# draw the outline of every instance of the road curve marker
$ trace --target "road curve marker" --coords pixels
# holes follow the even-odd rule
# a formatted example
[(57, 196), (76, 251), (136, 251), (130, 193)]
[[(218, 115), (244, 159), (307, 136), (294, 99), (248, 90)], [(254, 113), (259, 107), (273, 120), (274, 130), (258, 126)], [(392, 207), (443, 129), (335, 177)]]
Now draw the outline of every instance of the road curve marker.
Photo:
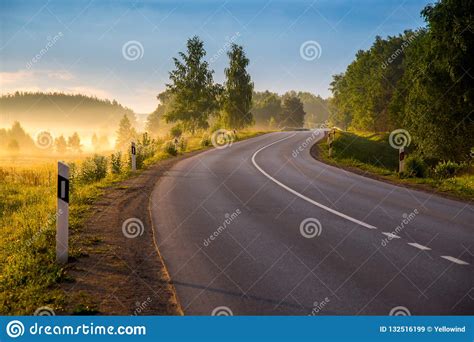
[(369, 229), (377, 229), (376, 227), (361, 221), (354, 218), (324, 205), (300, 193), (284, 184), (271, 176), (265, 171), (256, 163), (255, 159), (258, 153), (267, 148), (273, 145), (290, 138), (294, 137), (297, 134), (295, 133), (287, 137), (280, 139), (269, 144), (264, 146), (256, 151), (253, 155), (251, 159), (254, 165), (262, 174), (275, 183), (289, 192), (302, 199), (314, 205), (331, 213), (340, 217)]

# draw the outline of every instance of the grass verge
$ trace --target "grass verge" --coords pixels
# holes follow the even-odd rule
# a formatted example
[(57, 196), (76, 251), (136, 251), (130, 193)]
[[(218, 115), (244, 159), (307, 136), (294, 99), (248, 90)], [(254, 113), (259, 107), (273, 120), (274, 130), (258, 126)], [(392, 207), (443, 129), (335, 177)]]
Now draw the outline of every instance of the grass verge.
[[(74, 281), (66, 276), (65, 269), (55, 263), (56, 185), (56, 174), (55, 157), (29, 164), (23, 162), (18, 166), (0, 166), (0, 254), (0, 315), (31, 315), (39, 308), (45, 306), (60, 311), (66, 306), (66, 298), (60, 286), (61, 283)], [(76, 241), (80, 240), (82, 225), (88, 217), (91, 205), (104, 194), (107, 188), (117, 186), (119, 182), (137, 175), (123, 169), (119, 174), (107, 173), (106, 177), (98, 181), (86, 182), (79, 182), (73, 185), (70, 201), (70, 236), (70, 258), (77, 258), (85, 253)], [(202, 145), (202, 137), (188, 137), (186, 149), (181, 154), (213, 147)], [(144, 168), (161, 161), (173, 157), (159, 148), (155, 154), (144, 162)], [(245, 131), (238, 134), (235, 140), (243, 140), (264, 133), (260, 132)]]
[[(388, 134), (381, 134), (358, 132), (343, 132), (337, 131), (333, 144), (333, 152), (330, 158), (328, 154), (328, 147), (326, 139), (322, 139), (317, 145), (317, 149), (312, 153), (314, 157), (329, 164), (339, 167), (345, 168), (355, 172), (363, 171), (364, 175), (386, 181), (440, 194), (457, 199), (466, 200), (474, 200), (474, 176), (471, 168), (470, 172), (444, 179), (436, 178), (430, 175), (424, 178), (412, 177), (401, 177), (398, 173), (398, 150), (391, 147), (388, 141)], [(407, 149), (408, 156), (412, 151)]]

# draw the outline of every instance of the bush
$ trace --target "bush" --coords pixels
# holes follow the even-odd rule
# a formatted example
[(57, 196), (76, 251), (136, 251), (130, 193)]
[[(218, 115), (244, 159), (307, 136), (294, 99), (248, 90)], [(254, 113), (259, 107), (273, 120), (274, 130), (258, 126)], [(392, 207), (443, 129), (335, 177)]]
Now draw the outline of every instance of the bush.
[(175, 141), (167, 141), (164, 146), (164, 151), (170, 155), (175, 156), (177, 155), (178, 151), (175, 143), (173, 142)]
[(467, 168), (467, 164), (465, 163), (458, 163), (450, 161), (443, 161), (438, 163), (434, 169), (434, 173), (436, 177), (441, 179), (453, 177), (461, 172)]
[(422, 178), (426, 176), (427, 174), (427, 167), (425, 162), (424, 159), (418, 156), (411, 156), (406, 159), (405, 164), (405, 173), (410, 177), (418, 177)]
[(93, 156), (85, 159), (81, 166), (80, 176), (80, 180), (84, 182), (91, 182), (98, 181), (106, 177), (107, 173), (107, 161), (106, 157), (98, 155)]
[(187, 140), (183, 137), (181, 137), (178, 142), (177, 146), (179, 151), (181, 152), (185, 152), (187, 147)]
[(176, 125), (171, 128), (170, 133), (173, 138), (180, 138), (182, 134), (183, 131), (181, 126), (180, 125)]
[(208, 134), (204, 134), (202, 138), (200, 144), (202, 145), (200, 146), (206, 147), (211, 145), (211, 140), (209, 135)]
[(119, 150), (119, 152), (113, 153), (111, 156), (111, 172), (114, 174), (119, 174), (121, 173), (122, 165), (122, 154)]

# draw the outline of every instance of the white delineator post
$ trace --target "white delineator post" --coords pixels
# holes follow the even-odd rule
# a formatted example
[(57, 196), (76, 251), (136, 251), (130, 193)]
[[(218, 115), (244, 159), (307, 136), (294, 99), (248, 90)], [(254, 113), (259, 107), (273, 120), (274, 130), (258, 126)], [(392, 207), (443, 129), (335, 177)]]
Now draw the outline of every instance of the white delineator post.
[(56, 230), (56, 259), (58, 263), (63, 264), (67, 263), (68, 259), (68, 237), (69, 197), (69, 166), (62, 162), (58, 162), (58, 173), (57, 196)]
[(405, 166), (405, 161), (404, 163), (405, 156), (404, 147), (401, 147), (399, 150), (399, 173), (400, 173), (404, 172)]
[(331, 131), (329, 131), (327, 141), (329, 148), (328, 152), (328, 156), (331, 157), (332, 155), (333, 138), (331, 135)]
[(131, 163), (132, 171), (136, 171), (136, 147), (134, 142), (132, 142), (131, 145)]

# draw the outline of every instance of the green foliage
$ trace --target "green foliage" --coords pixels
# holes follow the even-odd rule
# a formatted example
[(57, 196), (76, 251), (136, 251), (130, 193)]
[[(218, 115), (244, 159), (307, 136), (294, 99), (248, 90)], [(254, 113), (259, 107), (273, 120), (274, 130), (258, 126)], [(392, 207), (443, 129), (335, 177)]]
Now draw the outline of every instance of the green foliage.
[(182, 137), (178, 140), (177, 146), (178, 150), (183, 153), (186, 151), (187, 147), (187, 142), (186, 138)]
[(218, 107), (218, 89), (213, 82), (212, 71), (208, 69), (208, 63), (202, 59), (206, 54), (202, 41), (196, 36), (188, 40), (187, 45), (187, 53), (179, 52), (180, 59), (174, 58), (175, 69), (170, 72), (170, 77), (171, 83), (167, 85), (167, 89), (173, 98), (173, 106), (166, 111), (165, 118), (168, 122), (181, 122), (184, 130), (194, 132), (198, 129), (204, 129), (208, 128), (208, 120), (210, 116)]
[(88, 183), (98, 181), (106, 177), (108, 165), (106, 157), (98, 155), (94, 155), (93, 157), (89, 157), (84, 160), (81, 166), (79, 178), (80, 182)]
[(384, 39), (377, 37), (371, 48), (366, 51), (359, 51), (354, 60), (343, 74), (335, 75), (331, 87), (333, 98), (331, 102), (332, 112), (331, 121), (337, 125), (375, 132), (388, 131), (398, 128), (403, 128), (409, 131), (418, 150), (427, 159), (464, 161), (469, 158), (470, 149), (474, 144), (474, 88), (468, 70), (474, 70), (474, 30), (467, 29), (472, 23), (472, 14), (474, 10), (474, 2), (467, 0), (441, 0), (435, 4), (426, 6), (422, 13), (427, 23), (427, 28), (414, 31), (406, 31), (401, 35)]
[(111, 154), (110, 161), (111, 159), (111, 172), (114, 174), (120, 174), (122, 169), (122, 153), (123, 152), (119, 151), (118, 152)]
[(451, 161), (442, 161), (437, 164), (434, 169), (434, 175), (438, 178), (442, 179), (449, 178), (453, 177), (459, 174), (463, 171), (467, 169), (467, 164), (465, 163), (458, 163)]
[(32, 149), (36, 149), (33, 139), (28, 135), (18, 121), (15, 121), (10, 129), (0, 128), (0, 148), (7, 149), (11, 152), (17, 153), (21, 150), (31, 151)]
[(170, 129), (170, 133), (173, 138), (180, 138), (183, 132), (181, 125), (175, 125)]
[(414, 155), (408, 157), (405, 162), (405, 173), (410, 177), (417, 177), (422, 178), (426, 176), (427, 176), (427, 166), (424, 160), (419, 156)]
[(398, 170), (398, 151), (394, 149), (389, 145), (387, 136), (384, 134), (362, 134), (343, 132), (337, 132), (333, 144), (333, 154), (335, 158), (342, 159), (352, 159), (357, 162), (366, 164), (383, 169), (394, 171)]
[(305, 113), (303, 104), (301, 100), (297, 96), (295, 93), (286, 93), (283, 97), (282, 111), (279, 120), (281, 126), (292, 127), (303, 127), (306, 113)]
[(175, 141), (167, 141), (164, 146), (164, 151), (168, 154), (172, 156), (176, 156), (178, 154), (178, 150), (176, 144), (173, 142)]
[(226, 128), (241, 129), (253, 124), (253, 117), (250, 111), (252, 103), (252, 96), (254, 85), (246, 69), (250, 61), (246, 56), (242, 47), (232, 43), (228, 56), (230, 61), (229, 67), (225, 69), (226, 80), (224, 85), (222, 122)]
[(65, 154), (67, 151), (68, 146), (66, 140), (63, 135), (62, 135), (55, 139), (54, 146), (56, 151), (60, 154)]
[(119, 125), (119, 129), (117, 132), (116, 149), (122, 150), (122, 151), (130, 149), (131, 143), (136, 138), (137, 134), (136, 130), (132, 125), (128, 117), (129, 116), (124, 115), (121, 120)]
[(210, 134), (205, 133), (202, 137), (201, 142), (200, 140), (200, 145), (203, 147), (207, 147), (211, 145), (211, 139), (209, 135)]
[(67, 144), (71, 151), (78, 153), (80, 153), (82, 152), (81, 147), (82, 147), (80, 137), (78, 133), (74, 131), (73, 135), (68, 138), (68, 142)]

